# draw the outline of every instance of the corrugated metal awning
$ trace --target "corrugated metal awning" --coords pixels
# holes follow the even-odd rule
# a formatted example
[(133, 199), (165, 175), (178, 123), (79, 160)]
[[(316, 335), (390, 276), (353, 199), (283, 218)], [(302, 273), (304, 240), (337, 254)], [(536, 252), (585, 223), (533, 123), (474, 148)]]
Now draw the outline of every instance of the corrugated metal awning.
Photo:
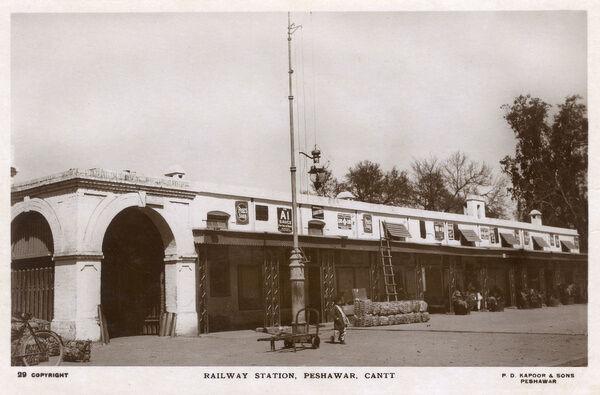
[(500, 232), (500, 236), (503, 238), (506, 243), (513, 246), (515, 245), (519, 245), (519, 243), (518, 241), (513, 234), (509, 233), (504, 233)]
[(569, 250), (572, 251), (576, 249), (577, 249), (573, 242), (566, 240), (560, 240), (560, 241), (563, 245), (565, 247)]
[(467, 241), (472, 242), (480, 242), (481, 240), (474, 230), (470, 229), (463, 229), (459, 228), (460, 231)]
[(539, 236), (532, 236), (533, 240), (539, 245), (537, 246), (544, 247), (549, 247), (549, 245), (543, 237)]
[(387, 234), (392, 238), (400, 239), (401, 238), (410, 238), (412, 237), (405, 225), (401, 224), (391, 223), (385, 222), (383, 223)]

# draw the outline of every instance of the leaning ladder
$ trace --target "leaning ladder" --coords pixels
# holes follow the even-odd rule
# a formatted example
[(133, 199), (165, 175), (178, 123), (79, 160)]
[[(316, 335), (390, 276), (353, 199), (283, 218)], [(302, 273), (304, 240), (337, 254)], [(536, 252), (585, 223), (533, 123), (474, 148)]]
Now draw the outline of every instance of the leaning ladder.
[(395, 281), (394, 271), (392, 261), (392, 254), (390, 242), (389, 238), (387, 236), (387, 231), (383, 227), (380, 239), (380, 256), (382, 264), (383, 273), (385, 290), (387, 301), (397, 301), (398, 299), (397, 291)]

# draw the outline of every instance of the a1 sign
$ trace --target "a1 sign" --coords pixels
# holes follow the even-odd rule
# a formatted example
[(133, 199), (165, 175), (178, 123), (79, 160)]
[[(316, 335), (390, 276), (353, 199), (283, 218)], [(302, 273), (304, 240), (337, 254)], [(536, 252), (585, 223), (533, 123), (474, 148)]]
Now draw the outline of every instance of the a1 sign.
[(278, 226), (278, 230), (283, 233), (292, 233), (292, 213), (290, 208), (284, 208), (278, 207), (277, 210)]

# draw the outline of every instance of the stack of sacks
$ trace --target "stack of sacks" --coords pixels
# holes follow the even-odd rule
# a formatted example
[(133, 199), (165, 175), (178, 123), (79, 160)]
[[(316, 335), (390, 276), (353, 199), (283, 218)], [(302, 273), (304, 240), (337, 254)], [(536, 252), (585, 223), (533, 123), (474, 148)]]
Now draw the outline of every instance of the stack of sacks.
[(420, 300), (410, 300), (383, 302), (373, 302), (368, 299), (364, 300), (356, 299), (354, 305), (354, 310), (355, 316), (354, 321), (354, 325), (360, 327), (380, 326), (426, 322), (430, 319), (427, 309), (427, 302)]

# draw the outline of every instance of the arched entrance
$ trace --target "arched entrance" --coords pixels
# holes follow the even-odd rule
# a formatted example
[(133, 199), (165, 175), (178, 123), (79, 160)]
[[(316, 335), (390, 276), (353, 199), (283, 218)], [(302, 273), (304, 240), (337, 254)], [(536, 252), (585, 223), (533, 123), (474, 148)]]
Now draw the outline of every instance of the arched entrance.
[(19, 312), (27, 312), (38, 318), (51, 321), (54, 314), (54, 263), (52, 258), (54, 253), (54, 245), (52, 232), (50, 226), (42, 214), (35, 211), (29, 211), (18, 214), (11, 223), (11, 307), (13, 315)]
[(107, 320), (110, 337), (157, 334), (160, 315), (164, 310), (165, 303), (164, 280), (165, 235), (161, 235), (155, 223), (163, 219), (149, 208), (129, 207), (117, 214), (108, 227), (104, 237), (102, 249), (104, 257), (101, 268), (101, 304)]

